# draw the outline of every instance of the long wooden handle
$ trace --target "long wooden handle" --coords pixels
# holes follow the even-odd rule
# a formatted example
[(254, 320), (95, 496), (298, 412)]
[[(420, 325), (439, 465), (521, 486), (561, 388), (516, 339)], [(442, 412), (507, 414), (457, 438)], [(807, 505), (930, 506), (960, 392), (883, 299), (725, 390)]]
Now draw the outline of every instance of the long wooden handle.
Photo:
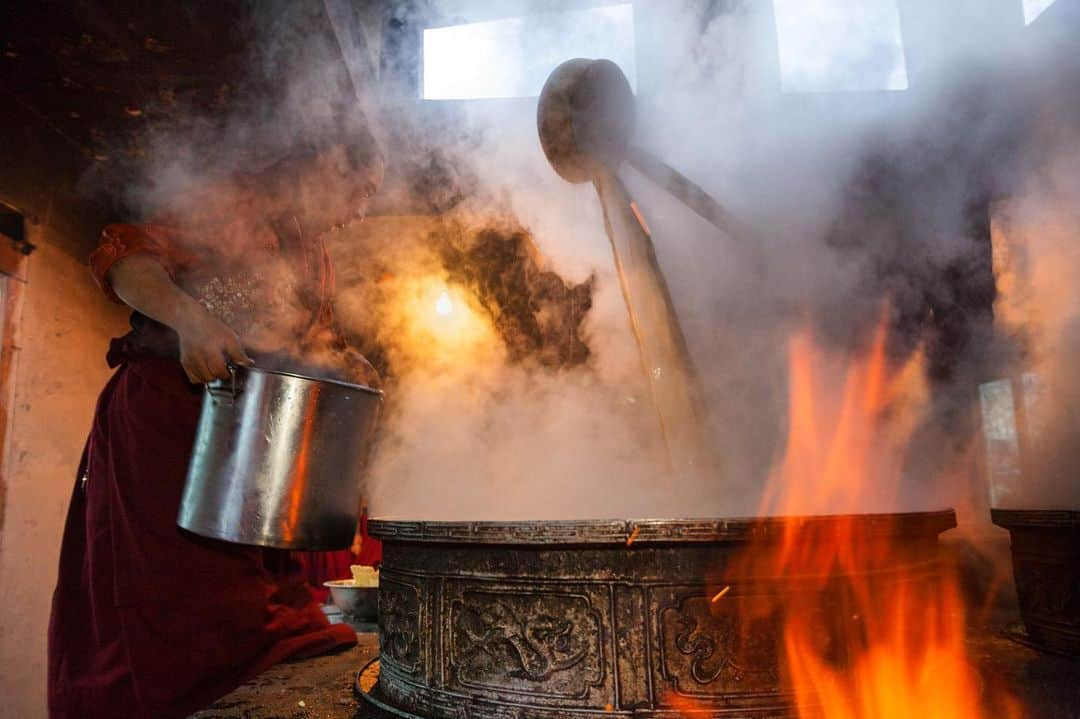
[(632, 167), (672, 195), (695, 213), (719, 229), (734, 242), (749, 264), (760, 274), (764, 275), (765, 259), (755, 231), (736, 217), (696, 183), (648, 151), (631, 144), (627, 151), (626, 162)]
[(612, 248), (622, 291), (667, 449), (672, 469), (678, 473), (702, 466), (704, 458), (701, 431), (703, 408), (702, 396), (679, 321), (647, 227), (623, 183), (613, 171), (602, 171), (593, 180), (603, 207), (606, 229)]

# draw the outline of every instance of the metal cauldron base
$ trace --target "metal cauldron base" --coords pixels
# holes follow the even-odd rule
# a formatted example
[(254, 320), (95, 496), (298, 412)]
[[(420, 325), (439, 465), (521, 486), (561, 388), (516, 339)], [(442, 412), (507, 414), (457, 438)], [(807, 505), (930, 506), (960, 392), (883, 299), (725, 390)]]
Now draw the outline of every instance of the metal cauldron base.
[[(938, 534), (956, 525), (952, 511), (880, 515), (691, 519), (585, 520), (510, 522), (457, 522), (370, 520), (369, 534), (384, 541), (379, 600), (380, 660), (377, 683), (372, 676), (364, 701), (387, 717), (442, 719), (586, 719), (608, 715), (638, 719), (681, 719), (688, 716), (739, 719), (789, 719), (799, 714), (782, 659), (781, 633), (786, 606), (811, 602), (818, 610), (815, 636), (821, 645), (840, 644), (842, 632), (858, 631), (858, 616), (847, 619), (845, 587), (825, 574), (776, 572), (774, 558), (791, 532), (798, 531), (799, 542), (827, 542), (838, 536), (858, 536), (863, 560), (855, 570), (876, 594), (901, 585), (919, 593), (939, 580)], [(728, 586), (721, 604), (713, 596), (720, 586)], [(757, 559), (745, 565), (749, 551)]]
[(353, 690), (356, 697), (369, 715), (376, 719), (428, 719), (392, 706), (380, 695), (378, 680), (380, 668), (379, 659), (375, 658), (366, 664), (358, 673), (354, 682)]
[[(358, 673), (353, 686), (354, 694), (364, 709), (364, 716), (373, 719), (432, 719), (429, 717), (414, 713), (394, 706), (382, 692), (379, 685), (380, 663), (379, 658), (369, 661)], [(603, 717), (633, 717), (635, 713), (631, 711), (619, 711), (613, 710), (603, 712)], [(460, 699), (462, 707), (475, 705), (476, 699), (462, 695)], [(503, 712), (508, 711), (508, 705), (504, 702), (490, 705), (492, 709)], [(530, 707), (523, 705), (517, 708), (523, 713), (519, 716), (526, 716)], [(681, 716), (694, 716), (692, 712)]]

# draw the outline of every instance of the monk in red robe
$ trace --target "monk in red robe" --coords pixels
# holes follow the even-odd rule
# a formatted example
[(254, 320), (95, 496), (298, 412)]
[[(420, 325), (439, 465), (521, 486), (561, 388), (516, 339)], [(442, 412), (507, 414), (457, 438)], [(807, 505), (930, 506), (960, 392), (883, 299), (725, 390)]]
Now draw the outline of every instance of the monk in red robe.
[(49, 631), (48, 701), (52, 719), (166, 719), (185, 717), (283, 659), (310, 656), (356, 643), (355, 633), (345, 625), (330, 625), (307, 589), (297, 563), (284, 551), (237, 545), (198, 537), (177, 528), (176, 519), (206, 382), (228, 376), (227, 363), (250, 364), (249, 352), (332, 352), (351, 361), (348, 380), (373, 384), (373, 372), (360, 355), (343, 348), (333, 320), (331, 267), (320, 237), (327, 229), (361, 215), (382, 177), (382, 158), (371, 142), (299, 149), (268, 170), (202, 194), (186, 214), (158, 224), (107, 226), (91, 259), (92, 272), (108, 297), (133, 307), (132, 332), (112, 342), (106, 361), (117, 369), (100, 396), (74, 488), (64, 534)]

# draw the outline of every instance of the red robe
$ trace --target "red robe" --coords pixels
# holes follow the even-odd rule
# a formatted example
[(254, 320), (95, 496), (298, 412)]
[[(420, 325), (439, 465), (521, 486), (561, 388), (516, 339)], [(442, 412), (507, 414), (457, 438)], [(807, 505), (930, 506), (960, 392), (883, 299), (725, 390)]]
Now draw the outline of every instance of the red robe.
[[(149, 352), (134, 334), (113, 342), (108, 361), (118, 368), (99, 399), (66, 523), (49, 630), (48, 700), (52, 719), (179, 719), (209, 704), (282, 659), (312, 655), (356, 643), (355, 633), (345, 625), (330, 625), (308, 591), (296, 563), (287, 552), (231, 544), (198, 537), (177, 528), (176, 519), (202, 399), (202, 388), (189, 385), (178, 361)], [(141, 243), (139, 227), (114, 227), (107, 231), (91, 265), (105, 288), (105, 275), (113, 262), (128, 254), (161, 252), (161, 242)], [(120, 231), (124, 242), (110, 241)]]

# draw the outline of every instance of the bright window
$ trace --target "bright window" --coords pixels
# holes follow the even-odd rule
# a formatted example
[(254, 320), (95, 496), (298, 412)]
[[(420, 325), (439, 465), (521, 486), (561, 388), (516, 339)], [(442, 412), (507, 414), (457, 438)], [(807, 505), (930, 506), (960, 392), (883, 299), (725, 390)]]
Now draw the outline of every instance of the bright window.
[(626, 74), (632, 87), (636, 87), (636, 68), (634, 60), (634, 29), (632, 4), (621, 4), (574, 11), (536, 15), (428, 29), (423, 32), (423, 71), (422, 98), (432, 100), (526, 97), (538, 95), (550, 72), (561, 62), (575, 57), (606, 58), (616, 62)]
[(1023, 7), (1025, 26), (1031, 23), (1037, 18), (1056, 1), (1054, 0), (1023, 0)]
[(773, 0), (778, 39), (782, 89), (786, 92), (809, 92), (907, 90), (908, 82), (899, 14), (895, 0)]

